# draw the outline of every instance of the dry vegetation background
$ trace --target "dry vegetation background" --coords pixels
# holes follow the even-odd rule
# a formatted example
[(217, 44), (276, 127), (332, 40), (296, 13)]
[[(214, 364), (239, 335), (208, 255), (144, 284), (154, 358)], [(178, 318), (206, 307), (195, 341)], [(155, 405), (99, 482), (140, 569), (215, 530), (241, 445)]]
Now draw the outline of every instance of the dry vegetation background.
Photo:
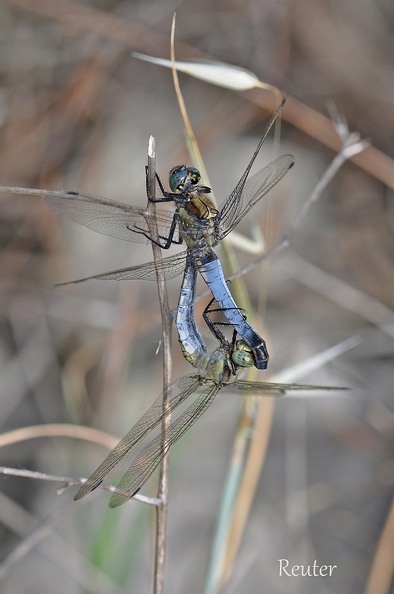
[[(284, 114), (281, 150), (295, 154), (296, 165), (272, 194), (269, 231), (276, 238), (288, 226), (335, 153), (316, 138), (323, 134), (311, 111), (296, 115), (291, 98), (326, 115), (328, 100), (333, 100), (350, 125), (382, 152), (364, 158), (365, 167), (347, 162), (312, 210), (286, 251), (264, 270), (244, 277), (254, 305), (258, 305), (263, 284), (267, 294), (262, 310), (271, 353), (271, 371), (279, 371), (356, 334), (361, 345), (302, 381), (352, 386), (351, 394), (309, 400), (284, 398), (277, 402), (267, 460), (234, 572), (225, 592), (356, 594), (364, 591), (384, 526), (388, 533), (387, 564), (379, 570), (383, 578), (392, 572), (394, 530), (386, 523), (391, 509), (394, 468), (392, 452), (394, 418), (393, 397), (393, 198), (394, 174), (392, 164), (394, 121), (393, 35), (394, 7), (389, 0), (338, 0), (177, 2), (5, 0), (0, 4), (0, 184), (77, 190), (145, 206), (144, 170), (148, 135), (156, 136), (158, 169), (164, 180), (169, 167), (188, 158), (170, 72), (130, 57), (131, 49), (168, 58), (172, 12), (177, 9), (177, 55), (180, 60), (204, 55), (251, 69), (262, 80), (278, 86), (290, 98)], [(53, 288), (54, 283), (151, 260), (151, 249), (103, 237), (54, 215), (40, 199), (2, 196), (0, 203), (0, 366), (0, 415), (2, 432), (42, 424), (67, 423), (92, 426), (121, 437), (161, 391), (161, 358), (156, 352), (161, 333), (155, 285), (143, 282), (117, 283), (95, 281), (71, 287)], [(100, 491), (80, 503), (73, 503), (71, 488), (58, 497), (55, 484), (5, 476), (0, 483), (0, 588), (3, 593), (151, 592), (152, 511), (134, 501), (119, 510), (107, 510), (108, 495)], [(167, 575), (167, 592), (201, 593), (237, 416), (237, 396), (224, 394), (173, 451), (171, 469)], [(261, 134), (274, 101), (268, 93), (236, 94), (183, 76), (180, 83), (217, 198), (221, 201), (235, 185)], [(18, 442), (1, 449), (1, 464), (67, 476), (87, 476), (102, 459), (110, 447), (57, 436)], [(314, 562), (339, 565), (332, 578), (278, 578), (278, 558), (288, 558), (292, 564)], [(267, 210), (260, 206), (241, 226), (246, 233), (251, 220), (267, 230)], [(174, 338), (175, 378), (190, 372)], [(173, 280), (169, 288), (172, 308), (176, 305), (180, 280)], [(273, 156), (270, 140), (257, 161), (260, 167)], [(317, 137), (301, 132), (307, 113)], [(357, 300), (338, 280), (360, 291)], [(144, 491), (155, 493), (152, 480)]]

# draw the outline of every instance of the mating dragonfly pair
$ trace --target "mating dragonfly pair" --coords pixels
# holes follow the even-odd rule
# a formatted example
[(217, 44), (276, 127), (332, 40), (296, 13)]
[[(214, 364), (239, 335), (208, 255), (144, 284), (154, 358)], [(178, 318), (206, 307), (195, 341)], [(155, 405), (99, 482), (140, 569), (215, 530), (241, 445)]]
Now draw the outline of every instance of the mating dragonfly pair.
[[(290, 154), (279, 157), (248, 180), (249, 172), (282, 106), (283, 102), (272, 118), (249, 163), (235, 188), (218, 211), (209, 196), (211, 189), (200, 184), (200, 175), (197, 169), (182, 165), (171, 169), (169, 183), (171, 191), (166, 191), (157, 175), (157, 179), (163, 198), (147, 197), (152, 202), (173, 201), (176, 209), (174, 214), (158, 210), (155, 214), (160, 242), (153, 241), (148, 228), (146, 210), (107, 199), (75, 193), (46, 192), (46, 201), (52, 208), (79, 223), (103, 234), (134, 242), (155, 242), (165, 250), (175, 243), (186, 243), (186, 252), (162, 259), (161, 271), (165, 278), (170, 279), (184, 272), (176, 319), (178, 335), (184, 357), (198, 370), (198, 374), (182, 377), (170, 385), (167, 393), (168, 403), (165, 414), (169, 414), (190, 396), (198, 394), (194, 402), (178, 418), (171, 422), (165, 437), (158, 435), (136, 457), (124, 475), (110, 501), (110, 507), (116, 507), (134, 495), (141, 487), (173, 444), (192, 426), (208, 407), (221, 389), (227, 387), (255, 394), (282, 394), (288, 390), (323, 389), (317, 386), (241, 381), (238, 377), (245, 368), (253, 366), (265, 370), (268, 362), (268, 353), (265, 342), (249, 324), (244, 314), (237, 306), (227, 286), (220, 262), (213, 248), (230, 233), (255, 204), (280, 180), (293, 165), (293, 158)], [(161, 423), (164, 415), (162, 394), (81, 487), (73, 499), (78, 500), (96, 488), (117, 463), (156, 426)], [(220, 346), (209, 352), (197, 328), (194, 311), (197, 270), (211, 290), (213, 298), (233, 329), (233, 337), (230, 343), (210, 318), (208, 308), (204, 313), (205, 320)], [(120, 280), (140, 279), (156, 280), (157, 264), (150, 263), (86, 277), (72, 282), (81, 282), (89, 279)]]

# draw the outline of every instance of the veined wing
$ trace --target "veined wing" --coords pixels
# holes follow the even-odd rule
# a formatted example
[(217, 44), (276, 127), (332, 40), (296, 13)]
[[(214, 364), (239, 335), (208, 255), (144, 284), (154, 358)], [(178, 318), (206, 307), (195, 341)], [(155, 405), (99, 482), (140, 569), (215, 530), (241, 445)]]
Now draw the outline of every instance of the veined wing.
[(246, 181), (247, 176), (255, 158), (255, 153), (245, 172), (235, 188), (223, 205), (220, 211), (220, 240), (229, 234), (256, 203), (273, 188), (294, 164), (294, 159), (292, 155), (284, 155), (279, 157)]
[[(100, 485), (107, 474), (127, 455), (130, 450), (154, 428), (160, 423), (165, 415), (163, 413), (163, 395), (162, 393), (154, 403), (110, 453), (107, 457), (80, 488), (74, 497), (74, 500), (79, 500)], [(197, 389), (201, 383), (199, 376), (186, 376), (177, 380), (170, 385), (168, 389), (168, 414), (172, 411)]]
[(163, 259), (160, 264), (156, 265), (154, 261), (143, 264), (98, 274), (67, 282), (58, 283), (54, 286), (62, 286), (79, 283), (94, 279), (103, 280), (144, 280), (155, 281), (157, 268), (162, 274), (167, 281), (174, 278), (183, 272), (185, 265), (187, 252), (185, 251)]
[(152, 440), (137, 456), (118, 484), (117, 490), (112, 496), (109, 503), (110, 507), (116, 507), (122, 504), (133, 496), (142, 486), (152, 473), (173, 444), (192, 426), (211, 404), (219, 391), (221, 386), (210, 382), (191, 406), (181, 415), (176, 420), (171, 423), (164, 444), (162, 434)]
[(348, 390), (348, 387), (322, 386), (312, 385), (294, 384), (263, 382), (253, 382), (238, 380), (227, 387), (246, 392), (251, 392), (257, 396), (266, 393), (275, 393), (283, 394), (289, 391), (314, 391)]
[[(81, 194), (74, 192), (55, 192), (51, 193), (45, 192), (45, 200), (50, 207), (74, 221), (97, 232), (108, 236), (133, 242), (148, 243), (148, 239), (141, 232), (149, 234), (149, 230), (146, 222), (148, 215), (147, 209), (132, 206), (109, 199)], [(175, 214), (164, 210), (156, 209), (155, 217), (158, 227), (159, 235), (167, 238)]]

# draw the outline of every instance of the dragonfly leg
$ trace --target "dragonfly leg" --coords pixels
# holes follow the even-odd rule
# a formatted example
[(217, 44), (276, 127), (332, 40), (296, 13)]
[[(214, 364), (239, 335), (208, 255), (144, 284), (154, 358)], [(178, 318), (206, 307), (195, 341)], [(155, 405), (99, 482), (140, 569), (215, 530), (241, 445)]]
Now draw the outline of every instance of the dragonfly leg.
[(168, 246), (168, 237), (166, 237), (159, 235), (159, 239), (164, 239), (165, 241), (164, 245), (159, 242), (161, 241), (157, 241), (152, 238), (148, 232), (141, 228), (136, 225), (133, 225), (132, 227), (127, 224), (126, 227), (128, 229), (132, 232), (138, 234), (142, 235), (148, 240), (163, 249), (167, 249), (170, 247), (171, 243)]
[[(217, 326), (231, 326), (232, 324), (228, 321), (224, 321), (214, 322), (210, 319), (209, 314), (231, 310), (235, 310), (235, 309), (241, 313), (245, 320), (247, 319), (246, 312), (243, 308), (225, 308), (223, 307), (211, 308), (212, 303), (216, 300), (212, 298), (206, 307), (203, 312), (203, 317), (210, 330), (216, 337), (220, 342), (226, 342), (225, 336), (221, 333)], [(235, 344), (236, 335), (238, 331), (234, 330), (233, 335), (233, 343)]]
[(164, 245), (158, 241), (154, 240), (148, 232), (140, 227), (136, 225), (131, 226), (127, 225), (126, 226), (129, 230), (135, 233), (143, 235), (146, 239), (163, 249), (168, 249), (173, 244), (179, 245), (183, 243), (183, 240), (180, 236), (179, 240), (175, 240), (174, 237), (175, 231), (177, 227), (177, 220), (175, 214), (171, 224), (169, 233), (167, 237), (165, 236), (159, 235), (160, 239), (164, 240)]
[(157, 203), (174, 201), (174, 199), (179, 195), (166, 191), (160, 178), (156, 172), (155, 173), (156, 180), (163, 195), (163, 197), (159, 198), (154, 197), (150, 195), (149, 191), (148, 176), (148, 168), (146, 165), (145, 169), (146, 175), (146, 192), (149, 202)]

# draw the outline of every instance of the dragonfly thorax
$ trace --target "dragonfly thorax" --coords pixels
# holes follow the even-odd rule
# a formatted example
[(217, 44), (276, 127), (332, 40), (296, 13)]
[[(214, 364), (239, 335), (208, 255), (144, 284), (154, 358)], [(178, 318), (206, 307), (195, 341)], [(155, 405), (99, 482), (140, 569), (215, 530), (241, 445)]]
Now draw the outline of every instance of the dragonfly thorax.
[(201, 194), (193, 197), (191, 201), (187, 203), (186, 209), (188, 213), (196, 217), (201, 220), (206, 220), (216, 218), (219, 212), (215, 206), (212, 201), (208, 196)]
[(237, 378), (236, 370), (234, 369), (229, 356), (229, 349), (228, 345), (222, 345), (210, 353), (205, 353), (200, 359), (198, 363), (198, 367), (201, 377), (208, 381), (212, 381), (220, 385), (228, 385), (234, 382)]
[(217, 211), (207, 196), (201, 195), (183, 204), (177, 204), (177, 213), (179, 217), (179, 221), (180, 233), (188, 248), (192, 250), (195, 258), (202, 261), (207, 257), (212, 255), (212, 248), (218, 243), (217, 222)]

